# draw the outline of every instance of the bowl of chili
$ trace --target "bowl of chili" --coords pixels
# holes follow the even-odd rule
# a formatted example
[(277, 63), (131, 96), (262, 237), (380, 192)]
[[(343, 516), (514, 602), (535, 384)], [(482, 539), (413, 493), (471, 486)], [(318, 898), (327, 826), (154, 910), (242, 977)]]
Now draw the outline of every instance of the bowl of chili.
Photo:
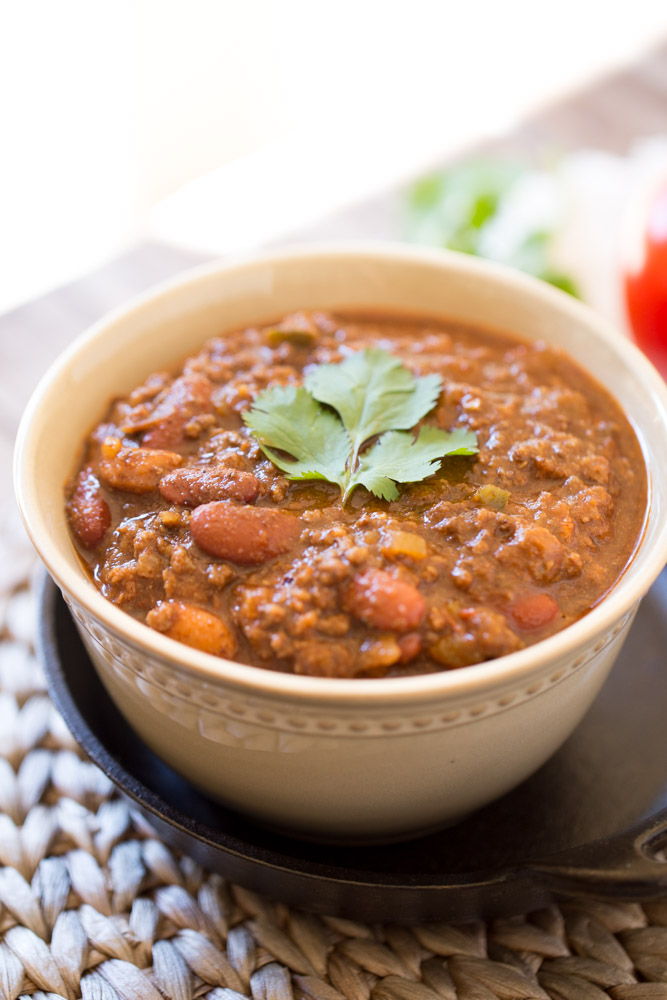
[(207, 265), (161, 286), (101, 321), (67, 350), (39, 385), (22, 421), (16, 452), (16, 489), (26, 526), (47, 568), (63, 591), (98, 673), (121, 712), (150, 747), (207, 794), (278, 827), (330, 838), (400, 837), (454, 821), (519, 783), (552, 755), (580, 720), (610, 671), (640, 600), (667, 560), (667, 470), (661, 458), (667, 427), (667, 389), (641, 353), (580, 303), (526, 276), (455, 253), (388, 245), (293, 248), (235, 263)]

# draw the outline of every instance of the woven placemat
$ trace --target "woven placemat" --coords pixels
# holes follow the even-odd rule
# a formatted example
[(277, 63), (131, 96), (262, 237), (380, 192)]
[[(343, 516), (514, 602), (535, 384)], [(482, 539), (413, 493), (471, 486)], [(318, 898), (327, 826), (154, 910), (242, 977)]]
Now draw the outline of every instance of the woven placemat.
[(482, 1000), (531, 998), (643, 1000), (667, 998), (667, 900), (646, 905), (583, 901), (537, 911), (518, 918), (461, 925), (441, 923), (415, 926), (367, 925), (332, 917), (315, 917), (268, 900), (232, 884), (164, 846), (143, 817), (115, 794), (113, 784), (84, 758), (46, 694), (44, 678), (33, 652), (36, 594), (29, 578), (35, 561), (16, 523), (0, 536), (0, 999), (24, 996), (94, 1000), (190, 1000), (204, 996), (210, 1000), (302, 1000)]

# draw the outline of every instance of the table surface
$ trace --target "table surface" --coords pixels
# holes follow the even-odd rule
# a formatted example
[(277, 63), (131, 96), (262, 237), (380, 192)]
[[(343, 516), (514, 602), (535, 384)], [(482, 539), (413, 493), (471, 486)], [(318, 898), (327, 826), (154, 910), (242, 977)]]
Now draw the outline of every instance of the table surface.
[[(0, 730), (0, 938), (0, 997), (17, 995), (107, 997), (111, 1000), (245, 996), (268, 1000), (353, 998), (357, 1000), (431, 1000), (436, 997), (538, 997), (627, 1000), (667, 1000), (667, 899), (643, 905), (576, 899), (566, 908), (551, 907), (527, 918), (454, 926), (441, 923), (412, 928), (369, 926), (328, 917), (311, 917), (224, 882), (189, 859), (172, 852), (115, 795), (110, 781), (71, 751), (75, 745), (43, 695), (43, 678), (28, 649), (33, 633), (32, 591), (23, 588), (3, 599), (3, 571), (12, 566), (17, 583), (24, 578), (4, 540), (0, 546), (0, 630), (5, 654), (0, 660), (0, 691), (3, 715)], [(196, 262), (194, 256), (162, 245), (144, 244), (90, 275), (0, 318), (0, 350), (5, 378), (0, 405), (0, 534), (7, 536), (6, 512), (13, 516), (9, 462), (19, 416), (33, 387), (55, 356), (94, 320), (132, 295)], [(662, 130), (667, 119), (667, 47), (633, 67), (538, 115), (492, 148), (532, 156), (545, 147), (565, 151), (585, 145), (624, 153), (634, 138)], [(293, 236), (293, 240), (393, 236), (393, 198), (385, 195)]]
[[(20, 416), (30, 394), (43, 372), (70, 341), (106, 312), (154, 284), (204, 259), (191, 253), (156, 243), (143, 243), (93, 273), (0, 317), (0, 356), (5, 376), (0, 402), (0, 470), (0, 513), (11, 503), (11, 453)], [(636, 138), (664, 131), (667, 125), (667, 43), (631, 66), (542, 111), (508, 135), (483, 147), (484, 153), (519, 154), (531, 158), (545, 150), (566, 152), (583, 146), (625, 153)], [(396, 234), (395, 195), (383, 195), (322, 221), (311, 229), (293, 233), (288, 242), (345, 238), (393, 238)]]

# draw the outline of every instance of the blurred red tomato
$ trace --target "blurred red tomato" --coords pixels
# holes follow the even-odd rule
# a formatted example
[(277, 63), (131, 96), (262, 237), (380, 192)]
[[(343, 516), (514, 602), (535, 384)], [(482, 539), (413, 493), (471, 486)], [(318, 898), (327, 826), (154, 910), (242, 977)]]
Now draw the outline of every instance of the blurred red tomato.
[(651, 199), (644, 219), (641, 251), (627, 268), (624, 277), (624, 291), (629, 320), (634, 339), (667, 379), (667, 180)]

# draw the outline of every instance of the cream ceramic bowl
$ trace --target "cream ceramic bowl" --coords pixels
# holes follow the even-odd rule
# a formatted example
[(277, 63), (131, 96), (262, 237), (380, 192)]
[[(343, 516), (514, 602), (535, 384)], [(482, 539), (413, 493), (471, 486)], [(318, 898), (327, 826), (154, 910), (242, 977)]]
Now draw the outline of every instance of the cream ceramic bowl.
[[(87, 649), (111, 697), (143, 740), (173, 767), (213, 797), (276, 826), (330, 838), (396, 837), (452, 822), (512, 788), (546, 761), (579, 722), (603, 683), (627, 633), (639, 601), (667, 560), (667, 389), (658, 375), (637, 349), (586, 308), (542, 283), (463, 255), (392, 245), (358, 245), (292, 249), (237, 263), (203, 267), (163, 285), (103, 319), (71, 346), (40, 383), (25, 413), (16, 447), (16, 486), (22, 514), (36, 548), (67, 599)], [(70, 537), (64, 511), (63, 484), (78, 464), (82, 439), (102, 417), (112, 397), (125, 393), (153, 370), (174, 365), (209, 337), (228, 329), (272, 320), (298, 308), (371, 306), (436, 314), (495, 327), (561, 345), (616, 395), (637, 427), (649, 471), (650, 507), (641, 546), (622, 579), (598, 607), (566, 630), (536, 645), (500, 659), (456, 671), (397, 679), (345, 680), (294, 676), (231, 662), (185, 647), (137, 622), (102, 597), (83, 570)]]

